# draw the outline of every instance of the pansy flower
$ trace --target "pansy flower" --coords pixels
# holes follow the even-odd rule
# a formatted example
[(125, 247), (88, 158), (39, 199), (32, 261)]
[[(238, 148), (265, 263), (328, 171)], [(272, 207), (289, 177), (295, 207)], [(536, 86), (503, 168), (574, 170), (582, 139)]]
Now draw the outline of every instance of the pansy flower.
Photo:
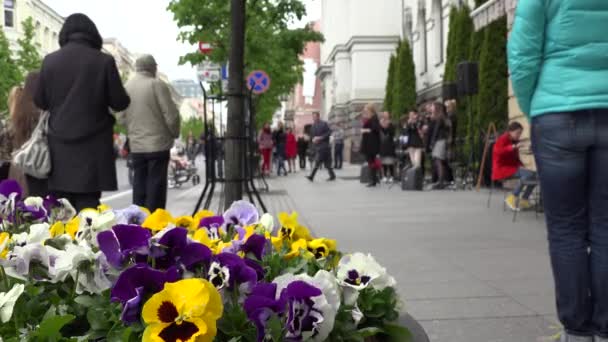
[(113, 211), (106, 211), (101, 213), (95, 209), (83, 209), (78, 215), (79, 228), (76, 234), (76, 241), (84, 241), (95, 246), (97, 243), (97, 236), (100, 232), (107, 231), (115, 225), (117, 219)]
[(12, 251), (8, 253), (6, 260), (2, 260), (2, 264), (4, 265), (6, 274), (16, 279), (25, 280), (31, 277), (35, 280), (40, 281), (48, 281), (53, 282), (57, 281), (55, 266), (56, 261), (64, 252), (50, 246), (46, 246), (38, 243), (31, 243), (33, 244), (18, 245), (14, 247)]
[(132, 205), (124, 209), (114, 211), (116, 218), (116, 224), (125, 225), (137, 225), (141, 226), (148, 217), (150, 215), (149, 211), (145, 210), (137, 205)]
[(336, 241), (331, 239), (319, 238), (321, 239), (315, 239), (307, 242), (307, 249), (316, 259), (320, 259), (327, 258), (331, 253), (336, 252), (337, 246)]
[(217, 333), (217, 320), (222, 316), (223, 310), (222, 300), (218, 292), (212, 284), (205, 280), (196, 278), (183, 280), (175, 283), (167, 283), (162, 291), (153, 295), (144, 305), (142, 314), (146, 327), (142, 341), (146, 342), (159, 341), (180, 341), (184, 342), (207, 341), (212, 341)]
[(49, 214), (51, 222), (61, 221), (66, 223), (74, 218), (78, 214), (74, 208), (67, 199), (58, 199), (51, 195), (49, 195), (44, 199), (43, 204), (44, 207)]
[(17, 203), (21, 198), (22, 194), (22, 190), (18, 183), (14, 180), (5, 180), (0, 183), (0, 216), (5, 220), (11, 221), (14, 219), (14, 215)]
[(226, 224), (235, 226), (244, 227), (252, 225), (259, 221), (259, 213), (256, 207), (252, 204), (246, 201), (237, 201), (225, 212), (223, 216), (225, 220)]
[(298, 222), (298, 215), (295, 211), (292, 214), (282, 213), (279, 214), (280, 229), (279, 228), (278, 237), (283, 240), (294, 241), (301, 239), (310, 240), (311, 236), (309, 230)]
[(377, 290), (381, 290), (385, 288), (394, 286), (396, 283), (395, 279), (389, 275), (384, 267), (380, 266), (372, 256), (361, 253), (356, 253), (344, 256), (340, 261), (337, 270), (337, 274), (338, 282), (343, 286), (352, 288), (356, 290), (361, 290), (370, 286)]
[(175, 226), (177, 227), (189, 229), (192, 225), (194, 221), (193, 217), (189, 216), (180, 216), (175, 219)]
[(80, 222), (79, 218), (76, 217), (66, 223), (62, 221), (58, 221), (53, 224), (50, 228), (50, 232), (51, 238), (55, 238), (64, 235), (68, 234), (73, 241), (76, 237), (76, 234), (79, 228)]
[(109, 267), (105, 255), (101, 252), (95, 253), (88, 244), (82, 244), (68, 243), (63, 252), (57, 259), (55, 265), (56, 279), (63, 282), (68, 275), (77, 283), (76, 293), (80, 294), (86, 292), (93, 294), (101, 294), (112, 286), (112, 282), (108, 278), (106, 273)]
[(15, 304), (24, 291), (25, 287), (23, 284), (15, 284), (8, 292), (4, 293), (0, 293), (0, 320), (3, 324), (9, 322), (12, 316)]
[(176, 227), (162, 231), (151, 239), (150, 256), (154, 258), (155, 266), (160, 269), (166, 269), (176, 265), (182, 266), (189, 270), (193, 270), (196, 267), (202, 265), (208, 265), (211, 258), (212, 252), (208, 247), (200, 243), (193, 241), (188, 238), (188, 230), (185, 228)]
[(17, 206), (23, 218), (29, 221), (37, 221), (39, 222), (47, 219), (47, 211), (44, 206), (44, 202), (43, 198), (39, 197), (28, 197), (22, 202), (18, 202)]
[(305, 274), (294, 275), (289, 273), (278, 277), (272, 282), (277, 284), (277, 288), (283, 301), (287, 303), (288, 307), (287, 332), (286, 337), (288, 340), (321, 342), (326, 340), (334, 327), (335, 319), (340, 306), (340, 293), (334, 275), (324, 270), (320, 270), (313, 278)]
[(169, 228), (174, 226), (174, 219), (169, 212), (163, 209), (157, 209), (156, 211), (146, 218), (142, 225), (142, 227), (149, 229), (153, 232), (158, 232), (164, 229)]
[(132, 225), (116, 225), (110, 230), (99, 233), (97, 237), (100, 250), (104, 253), (110, 265), (119, 269), (123, 267), (126, 261), (138, 254), (147, 254), (151, 237), (150, 231), (141, 227)]
[(128, 324), (138, 322), (141, 315), (143, 304), (143, 300), (149, 296), (162, 290), (165, 284), (178, 281), (181, 277), (180, 273), (175, 266), (166, 271), (162, 271), (156, 270), (145, 264), (138, 264), (127, 269), (121, 273), (112, 289), (111, 294), (112, 301), (119, 302), (123, 305), (121, 320)]
[(258, 272), (244, 261), (242, 258), (235, 254), (229, 253), (221, 253), (213, 257), (212, 261), (209, 267), (208, 276), (209, 281), (218, 289), (229, 288), (229, 289), (243, 285), (250, 288), (252, 286), (258, 281)]
[(266, 329), (266, 325), (269, 319), (274, 315), (282, 315), (286, 308), (286, 304), (281, 297), (277, 295), (277, 283), (258, 283), (252, 290), (244, 302), (243, 306), (248, 318), (256, 327), (258, 335), (258, 341), (261, 342), (271, 339)]
[(9, 251), (8, 248), (9, 242), (11, 241), (9, 232), (1, 232), (0, 235), (0, 259), (6, 259), (6, 257)]

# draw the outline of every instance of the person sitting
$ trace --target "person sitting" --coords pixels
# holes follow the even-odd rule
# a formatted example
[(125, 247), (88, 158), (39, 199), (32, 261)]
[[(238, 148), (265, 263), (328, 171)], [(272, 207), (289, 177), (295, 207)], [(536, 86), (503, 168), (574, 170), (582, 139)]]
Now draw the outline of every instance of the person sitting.
[[(520, 139), (523, 132), (523, 127), (519, 122), (514, 122), (509, 125), (507, 132), (500, 136), (496, 142), (493, 149), (493, 158), (492, 181), (502, 181), (511, 178), (518, 178), (521, 182), (505, 200), (508, 207), (512, 210), (528, 209), (530, 206), (529, 199), (534, 190), (534, 186), (524, 186), (522, 181), (534, 179), (537, 176), (535, 172), (524, 168), (519, 156), (519, 151), (521, 147)], [(518, 206), (517, 201), (523, 191), (523, 195)]]

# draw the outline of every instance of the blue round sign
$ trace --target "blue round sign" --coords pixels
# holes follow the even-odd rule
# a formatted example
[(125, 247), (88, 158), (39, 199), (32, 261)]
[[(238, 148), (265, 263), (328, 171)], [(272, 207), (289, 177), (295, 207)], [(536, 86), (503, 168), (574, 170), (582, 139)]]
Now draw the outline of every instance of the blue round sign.
[(256, 70), (251, 72), (247, 78), (247, 83), (249, 88), (254, 94), (258, 95), (266, 92), (270, 88), (271, 80), (268, 74), (264, 71), (260, 70)]

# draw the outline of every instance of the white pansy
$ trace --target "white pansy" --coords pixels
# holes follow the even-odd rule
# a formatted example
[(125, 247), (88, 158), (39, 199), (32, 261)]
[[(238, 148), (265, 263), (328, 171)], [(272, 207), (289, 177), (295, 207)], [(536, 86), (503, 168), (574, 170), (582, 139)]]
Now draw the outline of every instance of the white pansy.
[(62, 198), (58, 200), (60, 207), (53, 209), (52, 214), (55, 221), (61, 221), (65, 223), (69, 222), (72, 219), (78, 214), (75, 209), (67, 199)]
[(260, 218), (259, 224), (264, 228), (265, 232), (272, 234), (272, 233), (274, 229), (274, 219), (272, 215), (267, 213)]
[(85, 209), (78, 215), (80, 223), (76, 238), (77, 242), (86, 242), (93, 246), (97, 246), (97, 237), (98, 233), (111, 229), (116, 223), (116, 217), (113, 211), (110, 210), (100, 213), (96, 210), (92, 209)]
[(27, 242), (28, 244), (37, 243), (43, 244), (46, 240), (51, 238), (50, 227), (48, 223), (41, 223), (39, 224), (34, 224), (30, 226), (30, 231), (28, 235)]
[(44, 280), (54, 282), (56, 281), (55, 264), (56, 260), (63, 255), (64, 251), (61, 251), (53, 247), (40, 244), (27, 244), (24, 246), (17, 246), (8, 254), (7, 259), (3, 262), (6, 274), (17, 279), (26, 280), (30, 275), (30, 267), (32, 262), (35, 262), (43, 268), (46, 274), (42, 275), (38, 274), (35, 275), (35, 280)]
[(24, 204), (27, 206), (36, 208), (37, 209), (43, 208), (43, 204), (44, 202), (43, 198), (39, 197), (29, 197), (24, 200)]
[(0, 319), (2, 323), (7, 323), (11, 319), (13, 312), (14, 307), (17, 301), (24, 291), (25, 286), (22, 284), (15, 284), (10, 291), (4, 293), (0, 293)]
[(324, 270), (320, 270), (313, 278), (305, 274), (294, 275), (292, 274), (286, 274), (278, 277), (273, 281), (277, 286), (277, 300), (280, 296), (282, 291), (290, 284), (295, 281), (303, 281), (321, 290), (322, 294), (311, 299), (314, 303), (314, 309), (321, 313), (321, 317), (314, 325), (314, 331), (310, 332), (303, 332), (304, 340), (317, 342), (321, 342), (326, 340), (333, 329), (335, 323), (335, 319), (340, 306), (340, 294), (336, 279), (332, 274)]
[(338, 282), (343, 286), (353, 288), (357, 290), (361, 290), (370, 286), (377, 290), (382, 290), (387, 287), (392, 287), (396, 284), (395, 279), (388, 274), (385, 268), (378, 264), (371, 254), (355, 253), (353, 254), (344, 256), (340, 261), (337, 270), (337, 274)]

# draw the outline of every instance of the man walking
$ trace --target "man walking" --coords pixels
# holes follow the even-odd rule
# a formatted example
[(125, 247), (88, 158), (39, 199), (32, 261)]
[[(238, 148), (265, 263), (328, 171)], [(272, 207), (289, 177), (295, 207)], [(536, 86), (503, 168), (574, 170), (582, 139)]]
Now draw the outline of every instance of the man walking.
[(311, 130), (312, 143), (315, 147), (316, 155), (316, 160), (311, 174), (307, 178), (312, 182), (314, 179), (315, 175), (321, 164), (324, 164), (328, 171), (330, 177), (327, 181), (333, 181), (336, 179), (335, 174), (332, 168), (331, 147), (330, 142), (331, 130), (327, 122), (321, 120), (318, 111), (313, 114), (313, 124)]
[(118, 116), (119, 120), (127, 129), (134, 172), (133, 197), (133, 203), (153, 211), (157, 209), (164, 209), (166, 205), (168, 166), (170, 158), (170, 151), (180, 132), (180, 118), (178, 109), (172, 99), (168, 86), (156, 77), (157, 65), (152, 55), (145, 55), (136, 60), (136, 76), (126, 84), (126, 89), (131, 99), (131, 103), (125, 112)]
[(342, 169), (343, 163), (344, 140), (344, 131), (342, 128), (341, 124), (337, 124), (337, 129), (333, 132), (334, 152), (334, 165), (335, 169)]

